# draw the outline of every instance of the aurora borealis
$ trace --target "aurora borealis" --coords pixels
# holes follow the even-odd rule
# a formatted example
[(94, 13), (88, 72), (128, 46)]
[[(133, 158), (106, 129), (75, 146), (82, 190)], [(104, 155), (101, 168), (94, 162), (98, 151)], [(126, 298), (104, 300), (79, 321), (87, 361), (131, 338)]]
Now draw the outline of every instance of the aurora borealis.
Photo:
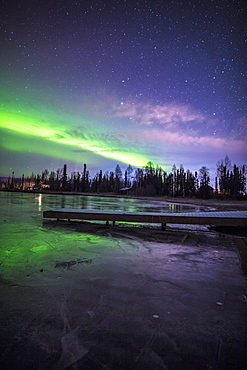
[(169, 171), (174, 163), (196, 171), (205, 164), (214, 175), (216, 162), (227, 155), (238, 165), (247, 164), (246, 73), (245, 59), (246, 41), (246, 14), (243, 1), (111, 1), (23, 1), (14, 2), (3, 1), (3, 10), (0, 15), (2, 27), (0, 70), (1, 82), (1, 165), (0, 174), (7, 177), (13, 170), (18, 175), (40, 172), (44, 169), (55, 170), (67, 163), (69, 171), (81, 171), (85, 162), (90, 172), (113, 170), (118, 163), (124, 170), (129, 163), (133, 166), (140, 167), (151, 161)]

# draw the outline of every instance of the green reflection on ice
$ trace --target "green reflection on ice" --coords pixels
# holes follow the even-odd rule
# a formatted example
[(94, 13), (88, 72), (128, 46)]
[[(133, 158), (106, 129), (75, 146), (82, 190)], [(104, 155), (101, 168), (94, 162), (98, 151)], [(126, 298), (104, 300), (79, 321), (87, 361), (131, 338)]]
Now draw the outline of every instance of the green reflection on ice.
[[(85, 259), (92, 259), (94, 266), (99, 260), (99, 254), (109, 256), (109, 250), (115, 249), (116, 241), (106, 236), (88, 234), (66, 229), (52, 229), (35, 226), (27, 223), (13, 223), (9, 224), (5, 224), (1, 232), (2, 248), (0, 246), (0, 277), (6, 280), (16, 282), (20, 284), (32, 284), (32, 281), (44, 283), (44, 278), (48, 278), (55, 283), (59, 273), (67, 273), (54, 268), (57, 262), (72, 261), (79, 261)], [(83, 273), (87, 271), (87, 267), (82, 264), (78, 264), (73, 271), (80, 271)]]
[(31, 251), (35, 252), (39, 252), (46, 251), (48, 248), (49, 247), (45, 245), (41, 245), (39, 246), (33, 247), (32, 246)]

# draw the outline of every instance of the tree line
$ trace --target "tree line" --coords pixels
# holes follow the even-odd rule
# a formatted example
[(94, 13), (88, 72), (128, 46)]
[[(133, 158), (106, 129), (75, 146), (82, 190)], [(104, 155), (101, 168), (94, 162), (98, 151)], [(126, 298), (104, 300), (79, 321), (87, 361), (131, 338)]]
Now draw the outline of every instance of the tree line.
[(1, 188), (12, 190), (47, 190), (56, 192), (60, 191), (64, 192), (95, 193), (111, 193), (122, 194), (126, 193), (135, 196), (155, 196), (188, 197), (197, 196), (203, 198), (209, 198), (214, 196), (235, 198), (246, 197), (246, 165), (239, 166), (231, 164), (231, 160), (226, 156), (224, 160), (218, 161), (216, 165), (217, 175), (215, 178), (214, 189), (210, 184), (209, 170), (206, 166), (202, 166), (199, 170), (193, 173), (189, 170), (185, 170), (182, 164), (178, 169), (174, 163), (170, 173), (166, 172), (160, 166), (156, 166), (150, 161), (142, 168), (134, 169), (130, 164), (123, 173), (119, 165), (117, 165), (114, 171), (103, 173), (101, 169), (92, 179), (85, 163), (82, 171), (73, 172), (68, 176), (66, 163), (60, 170), (50, 172), (46, 169), (40, 174), (33, 174), (27, 177), (23, 174), (21, 178), (15, 178), (14, 171), (7, 181), (1, 181)]

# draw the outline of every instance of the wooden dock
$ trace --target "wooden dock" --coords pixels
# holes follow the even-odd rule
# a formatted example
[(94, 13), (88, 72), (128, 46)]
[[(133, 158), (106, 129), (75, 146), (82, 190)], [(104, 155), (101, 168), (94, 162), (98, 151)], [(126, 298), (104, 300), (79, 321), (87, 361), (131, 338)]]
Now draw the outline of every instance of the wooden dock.
[(203, 212), (169, 213), (136, 212), (128, 212), (107, 210), (85, 209), (71, 209), (61, 208), (63, 209), (48, 210), (43, 212), (43, 218), (54, 218), (58, 220), (63, 220), (106, 221), (106, 223), (112, 222), (113, 225), (117, 222), (145, 223), (154, 224), (159, 223), (164, 229), (166, 224), (194, 224), (198, 225), (231, 226), (247, 226), (247, 211), (233, 211), (219, 212), (215, 211)]

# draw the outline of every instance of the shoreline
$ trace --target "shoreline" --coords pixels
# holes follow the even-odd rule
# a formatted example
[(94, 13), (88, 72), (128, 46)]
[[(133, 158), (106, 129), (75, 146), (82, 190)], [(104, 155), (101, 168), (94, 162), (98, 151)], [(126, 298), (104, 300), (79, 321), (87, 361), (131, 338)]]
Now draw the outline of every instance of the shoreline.
[(0, 191), (6, 192), (17, 193), (40, 194), (60, 195), (77, 196), (90, 196), (106, 198), (107, 197), (118, 198), (135, 199), (149, 201), (165, 202), (168, 203), (184, 204), (209, 207), (214, 208), (219, 211), (247, 210), (247, 199), (240, 200), (228, 199), (216, 199), (214, 198), (206, 199), (182, 197), (172, 197), (166, 196), (160, 197), (134, 196), (121, 194), (109, 193), (89, 193), (73, 192), (69, 192), (46, 190), (22, 190), (16, 189), (12, 190), (8, 189), (0, 189)]

